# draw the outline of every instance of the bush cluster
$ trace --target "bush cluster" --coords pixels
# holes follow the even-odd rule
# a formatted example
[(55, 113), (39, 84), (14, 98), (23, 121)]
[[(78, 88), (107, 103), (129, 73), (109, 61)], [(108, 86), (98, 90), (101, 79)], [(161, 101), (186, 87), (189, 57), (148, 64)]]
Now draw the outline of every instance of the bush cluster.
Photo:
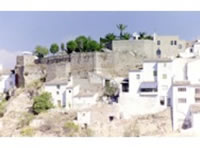
[(50, 93), (46, 92), (42, 93), (41, 95), (34, 97), (33, 108), (33, 112), (34, 114), (38, 114), (47, 110), (53, 108), (53, 106), (51, 98), (52, 98)]

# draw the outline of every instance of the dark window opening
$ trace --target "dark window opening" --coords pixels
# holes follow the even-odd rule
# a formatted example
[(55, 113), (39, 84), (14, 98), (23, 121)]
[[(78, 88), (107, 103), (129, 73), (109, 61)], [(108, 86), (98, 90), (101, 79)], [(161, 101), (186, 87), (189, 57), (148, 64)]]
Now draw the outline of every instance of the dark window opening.
[(127, 83), (123, 83), (122, 86), (122, 91), (125, 92), (129, 92), (129, 84)]
[(153, 71), (153, 76), (157, 77), (155, 76), (157, 76), (157, 71)]
[(186, 98), (179, 98), (178, 101), (178, 103), (186, 103)]
[(165, 100), (160, 100), (160, 105), (165, 105)]
[(157, 88), (142, 88), (141, 87), (140, 92), (157, 92)]
[(196, 88), (195, 90), (195, 94), (200, 94), (200, 88)]
[(159, 59), (161, 56), (161, 50), (159, 49), (157, 49), (156, 54)]
[(160, 45), (161, 43), (159, 39), (157, 42), (157, 45)]
[(200, 103), (200, 98), (196, 97), (198, 98), (195, 98), (195, 102), (198, 103)]
[(174, 42), (172, 41), (170, 43), (172, 46)]
[(177, 45), (177, 41), (175, 39), (174, 44), (175, 45)]
[(114, 119), (114, 116), (109, 116), (109, 120), (111, 123)]
[(106, 79), (105, 82), (105, 86), (108, 87), (110, 86), (110, 80)]
[(178, 91), (181, 92), (185, 92), (186, 90), (186, 88), (178, 88)]
[(194, 52), (193, 51), (192, 47), (190, 50), (190, 53)]
[(167, 106), (171, 106), (170, 98), (168, 98), (167, 105)]
[(60, 89), (60, 85), (57, 85), (57, 89)]

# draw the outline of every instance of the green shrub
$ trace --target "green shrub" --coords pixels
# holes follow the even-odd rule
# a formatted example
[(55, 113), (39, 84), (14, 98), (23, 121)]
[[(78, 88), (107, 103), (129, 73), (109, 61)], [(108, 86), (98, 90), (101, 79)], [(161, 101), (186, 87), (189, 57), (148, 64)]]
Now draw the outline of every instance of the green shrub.
[(52, 98), (50, 93), (46, 92), (42, 93), (41, 95), (34, 97), (33, 110), (34, 113), (37, 114), (38, 114), (47, 110), (53, 107), (53, 105), (51, 99)]
[(75, 136), (79, 131), (79, 126), (72, 122), (73, 121), (69, 121), (65, 123), (63, 129), (64, 127), (64, 130), (66, 134), (66, 136)]
[(25, 127), (27, 128), (23, 128), (20, 133), (22, 136), (30, 137), (34, 136), (35, 132), (33, 128), (29, 127)]
[(3, 117), (6, 110), (7, 101), (4, 99), (0, 102), (0, 117)]

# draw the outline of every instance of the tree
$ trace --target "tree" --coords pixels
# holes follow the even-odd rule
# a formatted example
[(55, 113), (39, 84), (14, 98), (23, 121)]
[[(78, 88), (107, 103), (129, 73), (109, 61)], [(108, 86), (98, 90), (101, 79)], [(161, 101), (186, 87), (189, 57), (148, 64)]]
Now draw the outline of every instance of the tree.
[(84, 36), (80, 36), (76, 38), (75, 41), (77, 45), (76, 51), (79, 52), (84, 51), (86, 49), (87, 43), (88, 38)]
[(59, 46), (55, 43), (53, 44), (52, 44), (50, 48), (50, 52), (53, 54), (57, 53), (59, 50)]
[(118, 24), (117, 27), (120, 31), (120, 39), (122, 39), (123, 33), (123, 32), (127, 27), (127, 25), (122, 24)]
[(116, 39), (116, 35), (113, 33), (108, 33), (105, 37), (105, 39), (108, 41), (106, 42), (110, 42)]
[(109, 48), (109, 44), (114, 40), (116, 40), (116, 35), (113, 33), (110, 33), (106, 34), (104, 38), (100, 38), (100, 45), (103, 47)]
[(76, 42), (72, 40), (68, 42), (67, 43), (66, 47), (67, 45), (67, 53), (70, 54), (78, 48), (76, 47), (78, 47)]
[(146, 33), (144, 32), (139, 32), (139, 38), (137, 39), (143, 40), (141, 39), (145, 39)]
[(44, 56), (48, 54), (48, 49), (45, 47), (39, 45), (37, 46), (36, 47), (34, 53), (39, 59), (43, 58)]
[(89, 52), (100, 51), (101, 47), (99, 43), (98, 43), (94, 40), (88, 40), (87, 50), (85, 51)]
[(37, 96), (34, 98), (33, 107), (33, 112), (36, 114), (38, 114), (47, 110), (53, 107), (53, 105), (51, 99), (52, 98), (50, 93), (46, 92), (43, 92), (41, 95)]
[(149, 35), (144, 38), (147, 40), (153, 40), (153, 37), (150, 35)]
[(153, 37), (150, 35), (148, 35), (144, 32), (140, 32), (139, 34), (139, 38), (137, 39), (142, 40), (153, 40)]
[(122, 37), (122, 39), (127, 40), (129, 40), (131, 38), (131, 34), (129, 33), (124, 33)]

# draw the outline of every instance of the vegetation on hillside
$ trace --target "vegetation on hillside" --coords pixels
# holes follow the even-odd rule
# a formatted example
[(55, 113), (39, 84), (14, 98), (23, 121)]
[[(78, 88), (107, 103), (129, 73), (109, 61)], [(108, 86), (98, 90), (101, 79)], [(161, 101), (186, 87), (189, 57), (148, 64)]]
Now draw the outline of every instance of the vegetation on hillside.
[(47, 92), (43, 92), (41, 95), (34, 97), (33, 108), (33, 110), (34, 114), (38, 114), (47, 110), (53, 108), (53, 104), (51, 100), (51, 98), (52, 98), (50, 93)]
[(6, 110), (7, 101), (4, 99), (0, 102), (0, 117), (3, 117)]

